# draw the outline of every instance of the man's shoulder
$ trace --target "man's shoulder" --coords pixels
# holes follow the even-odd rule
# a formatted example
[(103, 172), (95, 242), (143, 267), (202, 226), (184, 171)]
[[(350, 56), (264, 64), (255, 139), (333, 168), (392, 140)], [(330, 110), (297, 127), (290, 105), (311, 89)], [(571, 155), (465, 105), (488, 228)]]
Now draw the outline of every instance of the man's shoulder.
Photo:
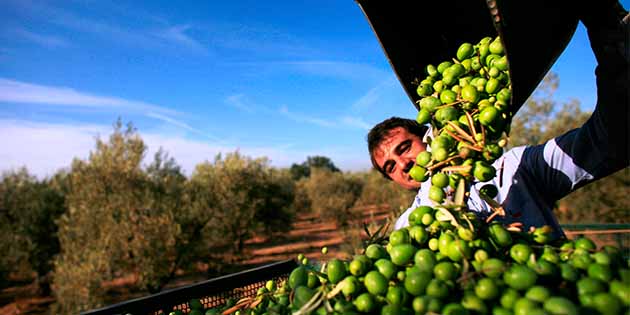
[(516, 168), (520, 164), (522, 159), (523, 159), (524, 153), (530, 146), (518, 146), (505, 151), (500, 158), (493, 162), (493, 166), (498, 170), (504, 169), (506, 168), (510, 169), (511, 168)]
[(531, 147), (530, 146), (524, 145), (520, 146), (514, 147), (504, 152), (503, 156), (502, 157), (506, 159), (514, 159), (519, 160), (522, 158), (523, 154), (527, 148)]

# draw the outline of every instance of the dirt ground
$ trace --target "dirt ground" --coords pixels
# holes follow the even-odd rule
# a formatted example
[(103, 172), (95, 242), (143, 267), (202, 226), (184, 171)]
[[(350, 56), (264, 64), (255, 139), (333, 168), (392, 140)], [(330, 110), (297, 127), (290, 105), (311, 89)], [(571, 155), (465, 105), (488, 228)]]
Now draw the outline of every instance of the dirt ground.
[[(234, 270), (243, 270), (283, 260), (295, 258), (300, 253), (313, 260), (322, 260), (321, 248), (325, 246), (329, 249), (326, 260), (334, 257), (347, 258), (352, 255), (347, 251), (354, 246), (350, 242), (360, 242), (361, 238), (366, 238), (366, 234), (362, 230), (362, 222), (372, 222), (372, 227), (384, 224), (390, 213), (382, 207), (371, 206), (356, 209), (357, 217), (351, 221), (350, 226), (344, 229), (336, 226), (333, 222), (323, 223), (312, 214), (300, 214), (293, 223), (290, 232), (284, 234), (282, 238), (273, 238), (269, 239), (258, 237), (248, 240), (245, 244), (245, 259), (239, 262), (237, 266), (230, 266)], [(55, 301), (54, 296), (37, 296), (35, 284), (27, 282), (18, 283), (0, 292), (0, 315), (7, 315), (28, 314), (39, 315), (47, 314), (50, 307)], [(147, 295), (147, 293), (134, 289), (135, 275), (129, 275), (104, 284), (109, 288), (108, 303), (112, 304)], [(185, 274), (179, 272), (174, 280), (169, 283), (165, 289), (175, 288), (209, 279), (206, 265), (200, 264), (196, 268), (198, 272)]]

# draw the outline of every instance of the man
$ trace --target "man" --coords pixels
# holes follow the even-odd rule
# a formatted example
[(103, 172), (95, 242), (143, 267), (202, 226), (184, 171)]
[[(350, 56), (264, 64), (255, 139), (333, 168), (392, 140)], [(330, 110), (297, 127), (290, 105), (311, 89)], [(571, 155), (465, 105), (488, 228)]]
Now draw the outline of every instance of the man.
[[(613, 10), (601, 10), (581, 20), (587, 28), (591, 46), (598, 62), (597, 73), (597, 101), (596, 108), (589, 120), (580, 128), (568, 132), (541, 145), (514, 148), (504, 153), (493, 165), (497, 170), (497, 176), (489, 182), (498, 188), (499, 194), (493, 199), (505, 209), (507, 215), (497, 218), (505, 223), (522, 222), (524, 230), (549, 224), (554, 229), (556, 237), (563, 234), (552, 211), (556, 201), (580, 187), (628, 166), (628, 126), (630, 86), (628, 76), (630, 65), (628, 58), (629, 19), (624, 9), (618, 6)], [(408, 216), (419, 205), (434, 205), (428, 197), (430, 181), (420, 183), (413, 180), (409, 174), (418, 153), (430, 149), (426, 142), (432, 133), (429, 127), (417, 125), (416, 121), (393, 117), (378, 124), (368, 133), (368, 147), (373, 165), (385, 177), (408, 189), (419, 189), (412, 206), (400, 216), (395, 225), (396, 230), (408, 225)], [(482, 217), (486, 217), (492, 213), (492, 209), (479, 195), (479, 189), (488, 182), (472, 184), (467, 207)]]

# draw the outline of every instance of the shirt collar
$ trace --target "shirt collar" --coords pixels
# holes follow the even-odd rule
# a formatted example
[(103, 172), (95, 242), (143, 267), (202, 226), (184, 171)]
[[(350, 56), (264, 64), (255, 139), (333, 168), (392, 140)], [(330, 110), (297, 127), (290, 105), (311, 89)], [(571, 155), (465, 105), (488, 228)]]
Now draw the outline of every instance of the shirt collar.
[(430, 142), (429, 139), (432, 141), (434, 138), (433, 132), (433, 128), (431, 125), (427, 124), (426, 126), (428, 127), (427, 130), (421, 140), (422, 142), (426, 144), (427, 151), (431, 152), (429, 143)]

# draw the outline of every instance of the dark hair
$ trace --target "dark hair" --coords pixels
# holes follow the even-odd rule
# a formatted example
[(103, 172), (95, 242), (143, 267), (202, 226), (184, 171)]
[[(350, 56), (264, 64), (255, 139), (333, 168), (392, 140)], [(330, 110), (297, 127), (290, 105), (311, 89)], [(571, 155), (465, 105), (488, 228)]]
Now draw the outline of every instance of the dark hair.
[(414, 120), (397, 117), (391, 117), (374, 126), (369, 132), (367, 136), (368, 149), (373, 167), (381, 173), (386, 179), (391, 179), (387, 173), (377, 165), (374, 156), (374, 151), (389, 134), (391, 130), (398, 127), (402, 127), (409, 132), (416, 135), (421, 139), (423, 138), (428, 128), (427, 126), (421, 125)]

